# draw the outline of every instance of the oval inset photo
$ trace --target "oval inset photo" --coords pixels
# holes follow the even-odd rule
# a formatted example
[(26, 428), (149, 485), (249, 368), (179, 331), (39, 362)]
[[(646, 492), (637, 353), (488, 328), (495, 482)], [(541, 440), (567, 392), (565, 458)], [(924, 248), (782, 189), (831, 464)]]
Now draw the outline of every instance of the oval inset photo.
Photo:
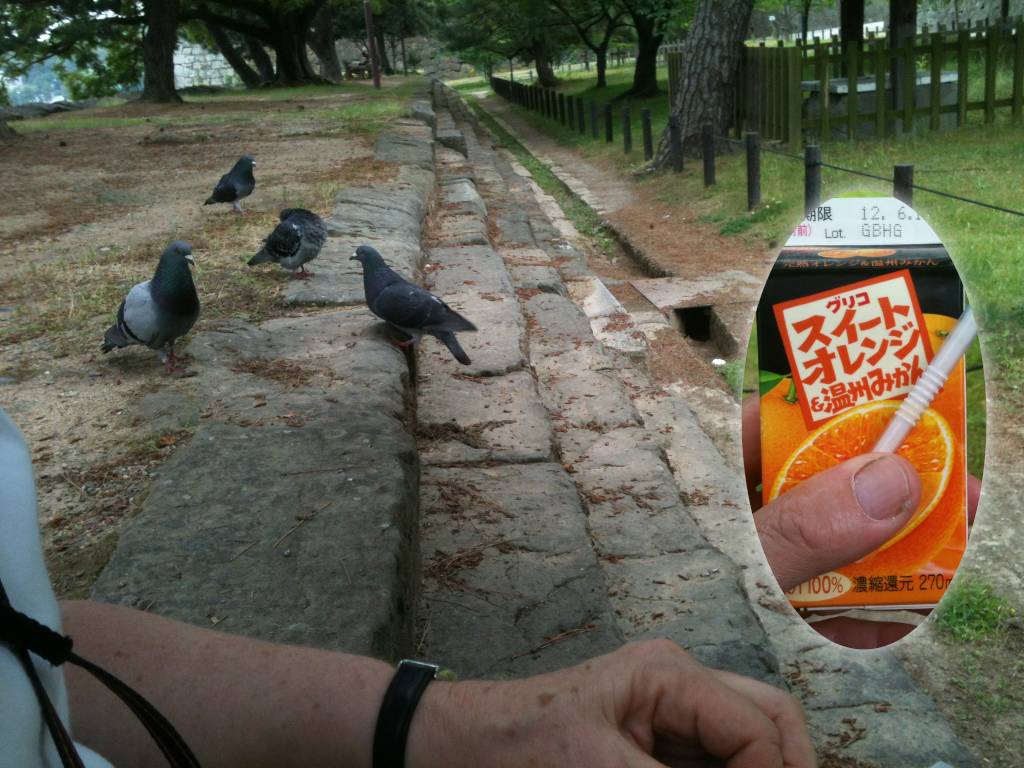
[(834, 198), (812, 209), (782, 249), (765, 285), (757, 310), (755, 345), (758, 398), (746, 408), (745, 457), (748, 475), (762, 479), (751, 491), (763, 549), (791, 605), (820, 633), (848, 647), (878, 647), (907, 635), (942, 598), (966, 550), (971, 515), (981, 486), (968, 475), (968, 456), (984, 457), (984, 427), (967, 437), (967, 415), (984, 416), (984, 386), (972, 387), (972, 403), (967, 402), (965, 355), (980, 363), (970, 373), (983, 382), (973, 317), (965, 302), (963, 285), (948, 252), (930, 226), (908, 205), (894, 198)]

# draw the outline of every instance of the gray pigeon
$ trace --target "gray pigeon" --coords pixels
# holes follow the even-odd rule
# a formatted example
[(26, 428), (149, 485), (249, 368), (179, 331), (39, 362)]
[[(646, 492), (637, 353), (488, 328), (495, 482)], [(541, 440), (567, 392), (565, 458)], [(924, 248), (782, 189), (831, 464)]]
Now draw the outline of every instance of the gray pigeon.
[(471, 361), (456, 339), (455, 331), (477, 331), (475, 325), (452, 309), (440, 299), (421, 287), (409, 282), (387, 266), (380, 254), (372, 247), (363, 244), (356, 251), (351, 258), (362, 263), (365, 299), (369, 308), (373, 313), (404, 334), (408, 339), (397, 343), (403, 347), (416, 343), (424, 333), (434, 336), (444, 344), (461, 364), (468, 365)]
[(167, 371), (171, 372), (184, 370), (177, 366), (173, 347), (175, 340), (188, 332), (194, 324), (199, 314), (199, 300), (189, 267), (194, 264), (191, 246), (181, 241), (173, 241), (162, 254), (152, 280), (134, 285), (118, 310), (116, 323), (107, 330), (101, 349), (105, 354), (112, 349), (141, 344), (158, 351)]
[(228, 173), (221, 177), (211, 196), (205, 201), (204, 205), (216, 203), (232, 203), (234, 210), (239, 213), (243, 212), (239, 201), (253, 192), (255, 185), (255, 179), (253, 173), (255, 162), (251, 155), (246, 154), (242, 156)]
[(326, 237), (326, 227), (320, 217), (310, 211), (299, 208), (288, 208), (280, 212), (280, 221), (271, 234), (267, 237), (261, 250), (247, 262), (251, 266), (272, 261), (291, 271), (296, 278), (306, 278), (314, 274), (305, 270), (304, 264), (316, 258), (325, 243)]

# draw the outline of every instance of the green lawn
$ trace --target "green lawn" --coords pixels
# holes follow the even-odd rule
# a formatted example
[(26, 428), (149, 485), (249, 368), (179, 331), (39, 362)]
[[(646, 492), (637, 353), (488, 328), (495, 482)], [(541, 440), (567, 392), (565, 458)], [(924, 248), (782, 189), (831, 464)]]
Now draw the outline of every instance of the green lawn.
[[(982, 357), (1006, 394), (1024, 406), (1024, 336), (1018, 332), (1024, 322), (1024, 303), (1019, 296), (1024, 285), (1024, 260), (1020, 256), (1024, 219), (917, 191), (913, 204), (944, 240), (960, 272), (985, 333), (982, 352), (976, 349), (968, 356), (968, 366), (980, 367)], [(1017, 210), (1024, 210), (1024, 191), (1020, 169), (1024, 167), (1024, 129), (1011, 124), (1004, 109), (993, 126), (973, 124), (964, 129), (905, 138), (823, 144), (823, 161), (890, 178), (894, 163), (913, 163), (918, 184)], [(637, 177), (659, 200), (669, 205), (685, 205), (724, 234), (772, 247), (779, 245), (801, 218), (803, 203), (803, 162), (767, 153), (762, 156), (762, 207), (753, 213), (746, 212), (745, 155), (723, 145), (717, 158), (717, 186), (704, 189), (699, 158), (687, 158), (684, 174), (658, 173)], [(572, 72), (558, 89), (567, 94), (613, 104), (615, 141), (609, 145), (602, 139), (591, 139), (587, 106), (588, 133), (582, 135), (534, 113), (524, 112), (526, 120), (593, 159), (613, 164), (625, 176), (643, 166), (639, 111), (650, 108), (656, 142), (669, 114), (666, 95), (643, 100), (621, 98), (631, 85), (632, 67), (609, 70), (607, 88), (597, 89), (591, 73)], [(979, 369), (968, 376), (970, 464), (973, 472), (981, 474), (985, 420), (984, 374)], [(891, 195), (891, 184), (824, 168), (823, 196)], [(621, 106), (631, 107), (634, 150), (625, 156), (621, 141)], [(665, 70), (660, 72), (662, 89), (668, 84)]]

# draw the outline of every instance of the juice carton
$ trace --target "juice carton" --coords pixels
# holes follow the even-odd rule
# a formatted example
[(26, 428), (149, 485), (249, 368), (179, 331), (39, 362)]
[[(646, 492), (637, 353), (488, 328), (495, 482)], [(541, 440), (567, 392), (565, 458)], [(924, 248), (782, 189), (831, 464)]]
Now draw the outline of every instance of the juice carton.
[[(907, 392), (911, 389), (963, 311), (963, 287), (941, 240), (912, 208), (893, 198), (836, 198), (812, 210), (784, 246), (766, 284), (757, 312), (757, 340), (760, 374), (763, 497), (766, 503), (818, 472), (851, 457), (870, 451)], [(964, 365), (962, 359), (898, 453), (915, 465), (922, 479), (921, 503), (908, 524), (886, 544), (855, 563), (814, 578), (786, 593), (795, 607), (811, 610), (841, 607), (909, 608), (934, 606), (943, 595), (964, 552), (967, 538)]]

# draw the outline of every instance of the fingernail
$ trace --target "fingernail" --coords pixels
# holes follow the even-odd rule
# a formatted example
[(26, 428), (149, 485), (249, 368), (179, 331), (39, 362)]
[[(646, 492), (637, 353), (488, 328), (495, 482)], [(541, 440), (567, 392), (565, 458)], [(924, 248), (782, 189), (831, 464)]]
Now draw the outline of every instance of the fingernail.
[(894, 457), (880, 457), (873, 460), (858, 470), (853, 479), (854, 493), (864, 514), (874, 520), (886, 520), (907, 512), (911, 495), (910, 484), (901, 463)]

